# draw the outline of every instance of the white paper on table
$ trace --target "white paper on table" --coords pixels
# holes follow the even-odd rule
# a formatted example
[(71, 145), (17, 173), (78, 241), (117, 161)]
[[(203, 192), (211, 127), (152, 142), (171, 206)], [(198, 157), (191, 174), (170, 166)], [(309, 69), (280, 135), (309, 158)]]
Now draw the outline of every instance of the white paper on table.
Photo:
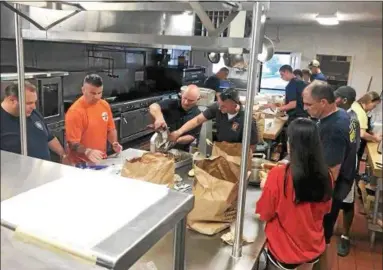
[(84, 172), (80, 171), (26, 192), (1, 202), (1, 219), (14, 225), (22, 227), (26, 231), (69, 247), (87, 251), (111, 235), (137, 216), (150, 206), (157, 202), (168, 193), (168, 188), (142, 181), (114, 176), (101, 172)]

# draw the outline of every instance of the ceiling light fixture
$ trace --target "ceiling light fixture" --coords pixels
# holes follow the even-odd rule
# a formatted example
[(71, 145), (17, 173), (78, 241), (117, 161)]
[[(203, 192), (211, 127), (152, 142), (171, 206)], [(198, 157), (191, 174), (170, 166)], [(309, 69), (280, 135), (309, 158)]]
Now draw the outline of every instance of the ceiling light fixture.
[(320, 15), (316, 16), (316, 19), (319, 24), (328, 26), (337, 25), (339, 24), (339, 21), (337, 16), (336, 14), (334, 15)]

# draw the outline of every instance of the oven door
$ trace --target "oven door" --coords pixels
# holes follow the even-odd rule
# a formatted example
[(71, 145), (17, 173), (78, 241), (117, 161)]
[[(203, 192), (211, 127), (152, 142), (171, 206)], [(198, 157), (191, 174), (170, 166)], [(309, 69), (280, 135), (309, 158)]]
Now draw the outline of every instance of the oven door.
[(154, 131), (149, 130), (147, 126), (152, 123), (148, 108), (143, 108), (141, 109), (135, 110), (123, 113), (121, 116), (120, 127), (120, 138), (123, 143), (128, 141), (133, 140), (150, 133)]
[(56, 78), (42, 79), (38, 79), (39, 97), (39, 109), (44, 118), (47, 123), (51, 123), (56, 122), (63, 120), (63, 108), (62, 85), (62, 77), (54, 77)]

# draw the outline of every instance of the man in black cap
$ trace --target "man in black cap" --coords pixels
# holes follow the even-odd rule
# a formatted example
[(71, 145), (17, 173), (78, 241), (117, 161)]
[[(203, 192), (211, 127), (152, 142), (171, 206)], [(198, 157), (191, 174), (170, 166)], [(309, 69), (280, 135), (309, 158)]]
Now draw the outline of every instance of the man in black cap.
[[(338, 107), (346, 110), (350, 118), (350, 143), (356, 147), (356, 152), (359, 148), (360, 144), (360, 131), (359, 122), (356, 113), (351, 109), (351, 105), (352, 105), (356, 98), (356, 91), (352, 87), (346, 86), (342, 86), (334, 92), (336, 100), (335, 101)], [(338, 255), (343, 257), (348, 255), (350, 250), (350, 243), (349, 234), (353, 220), (354, 214), (354, 203), (355, 185), (355, 181), (348, 195), (343, 201), (341, 208), (343, 211), (343, 233), (338, 244)], [(357, 170), (356, 172), (357, 164), (353, 167), (345, 168), (351, 172), (349, 173), (356, 176)]]
[[(244, 126), (244, 111), (239, 100), (239, 93), (234, 89), (230, 88), (224, 90), (218, 97), (218, 101), (209, 106), (208, 108), (197, 116), (190, 120), (177, 130), (171, 133), (169, 137), (170, 140), (175, 141), (184, 134), (203, 124), (205, 122), (209, 120), (216, 119), (217, 135), (217, 141), (220, 142), (241, 143), (242, 141)], [(253, 148), (257, 143), (257, 129), (255, 120), (252, 123), (250, 144)]]
[(311, 82), (315, 80), (326, 81), (327, 81), (327, 79), (325, 75), (322, 72), (320, 68), (320, 63), (319, 61), (314, 59), (314, 60), (311, 61), (308, 66), (311, 71)]

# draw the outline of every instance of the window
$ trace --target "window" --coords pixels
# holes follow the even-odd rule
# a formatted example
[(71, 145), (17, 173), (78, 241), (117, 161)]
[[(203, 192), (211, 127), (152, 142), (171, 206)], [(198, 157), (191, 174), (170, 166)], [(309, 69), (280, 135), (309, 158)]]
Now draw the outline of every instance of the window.
[(275, 53), (271, 60), (263, 64), (261, 69), (260, 88), (267, 90), (284, 90), (288, 82), (285, 81), (280, 78), (279, 69), (281, 66), (286, 64), (291, 65), (291, 57), (290, 53)]

